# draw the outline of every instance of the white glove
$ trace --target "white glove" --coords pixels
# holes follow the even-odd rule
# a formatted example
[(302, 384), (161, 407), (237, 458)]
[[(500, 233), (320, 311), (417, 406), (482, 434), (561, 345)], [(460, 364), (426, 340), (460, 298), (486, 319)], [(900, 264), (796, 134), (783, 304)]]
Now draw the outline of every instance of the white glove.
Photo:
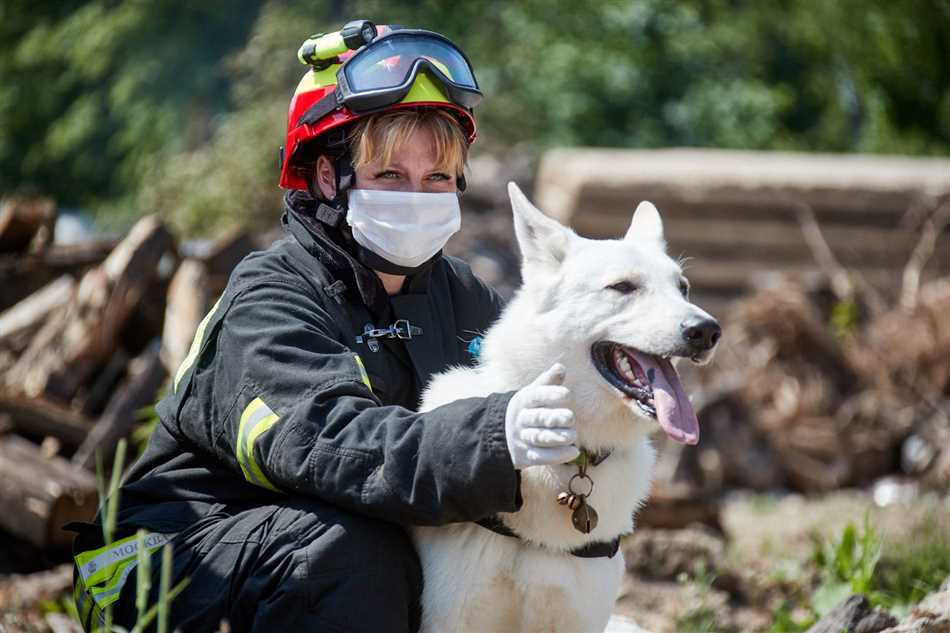
[(558, 362), (540, 375), (531, 383), (514, 394), (508, 403), (505, 422), (507, 444), (514, 468), (519, 469), (531, 466), (567, 463), (579, 455), (573, 410), (567, 408), (570, 391), (562, 385), (565, 375), (565, 367)]

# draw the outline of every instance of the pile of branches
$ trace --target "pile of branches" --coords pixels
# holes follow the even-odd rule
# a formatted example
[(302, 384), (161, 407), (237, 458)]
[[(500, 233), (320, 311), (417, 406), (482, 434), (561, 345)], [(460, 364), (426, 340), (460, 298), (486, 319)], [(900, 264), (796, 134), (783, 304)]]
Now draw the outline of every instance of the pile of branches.
[(950, 219), (950, 201), (937, 206), (922, 225), (919, 243), (904, 271), (901, 291), (890, 303), (852, 271), (841, 268), (823, 240), (812, 215), (805, 208), (800, 221), (824, 274), (810, 280), (786, 278), (738, 303), (725, 320), (726, 345), (703, 378), (709, 395), (701, 407), (705, 447), (714, 451), (720, 484), (764, 490), (783, 488), (815, 493), (845, 486), (864, 486), (889, 476), (946, 491), (950, 483), (950, 277), (921, 284), (922, 271)]
[(186, 355), (197, 325), (224, 286), (232, 267), (257, 245), (245, 233), (232, 233), (213, 243), (180, 245), (156, 216), (145, 216), (121, 239), (98, 239), (76, 244), (59, 244), (52, 240), (57, 213), (53, 202), (40, 198), (9, 198), (0, 207), (0, 335), (0, 508), (0, 528), (42, 548), (68, 544), (72, 536), (60, 527), (71, 520), (90, 520), (97, 505), (96, 475), (97, 459), (108, 464), (120, 439), (127, 437), (139, 421), (142, 409), (155, 402), (168, 376), (173, 374)]

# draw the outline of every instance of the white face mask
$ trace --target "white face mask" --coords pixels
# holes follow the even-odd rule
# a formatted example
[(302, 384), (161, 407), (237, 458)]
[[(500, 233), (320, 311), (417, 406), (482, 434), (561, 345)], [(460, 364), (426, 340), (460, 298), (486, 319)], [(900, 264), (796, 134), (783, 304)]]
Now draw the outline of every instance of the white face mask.
[(348, 193), (348, 209), (346, 220), (357, 243), (388, 261), (399, 266), (411, 268), (419, 266), (435, 255), (460, 228), (461, 222), (459, 201), (457, 193), (431, 193), (354, 189)]

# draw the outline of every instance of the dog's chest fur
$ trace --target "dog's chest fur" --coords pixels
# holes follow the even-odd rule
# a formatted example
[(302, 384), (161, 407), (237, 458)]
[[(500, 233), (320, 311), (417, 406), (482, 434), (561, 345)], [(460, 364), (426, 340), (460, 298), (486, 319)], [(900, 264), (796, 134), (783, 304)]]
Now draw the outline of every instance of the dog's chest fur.
[[(475, 524), (412, 528), (425, 577), (422, 632), (475, 631), (487, 633), (506, 631), (600, 631), (605, 627), (614, 604), (624, 571), (622, 553), (610, 558), (579, 558), (568, 552), (593, 541), (609, 541), (632, 530), (632, 515), (648, 495), (655, 454), (645, 436), (613, 452), (604, 462), (588, 470), (595, 485), (589, 501), (600, 517), (596, 529), (586, 536), (573, 528), (570, 510), (555, 501), (558, 493), (567, 489), (568, 482), (578, 467), (571, 465), (526, 468), (522, 472), (522, 510), (498, 516), (522, 538), (504, 537)], [(456, 369), (436, 377), (426, 390), (422, 411), (456, 399), (512, 389), (494, 383), (498, 375), (484, 365), (476, 369)], [(578, 420), (578, 426), (597, 423)]]
[(424, 572), (423, 613), (422, 632), (509, 632), (592, 631), (603, 630), (613, 606), (623, 573), (623, 561), (620, 553), (612, 558), (583, 559), (526, 545), (517, 539), (499, 535), (473, 524), (460, 524), (441, 528), (422, 527), (413, 529)]

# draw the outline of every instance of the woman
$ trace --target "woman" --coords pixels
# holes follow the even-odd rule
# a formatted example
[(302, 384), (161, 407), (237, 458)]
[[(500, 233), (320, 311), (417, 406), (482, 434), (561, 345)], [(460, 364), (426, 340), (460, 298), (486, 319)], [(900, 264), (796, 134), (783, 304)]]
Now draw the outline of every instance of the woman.
[[(521, 507), (518, 468), (537, 463), (560, 463), (576, 456), (570, 427), (538, 440), (538, 430), (563, 403), (564, 390), (539, 384), (514, 392), (456, 402), (423, 414), (414, 411), (428, 377), (452, 364), (473, 362), (468, 343), (497, 316), (501, 301), (460, 260), (441, 256), (441, 248), (459, 226), (458, 198), (466, 152), (476, 133), (472, 109), (480, 94), (464, 54), (442, 36), (422, 31), (391, 31), (360, 49), (341, 66), (308, 72), (292, 102), (286, 154), (282, 160), (281, 185), (288, 189), (282, 222), (290, 235), (264, 251), (249, 255), (235, 270), (224, 293), (198, 328), (191, 351), (174, 378), (172, 392), (157, 405), (160, 420), (144, 456), (135, 464), (121, 489), (117, 541), (105, 546), (98, 540), (100, 528), (82, 530), (76, 541), (77, 602), (87, 630), (102, 620), (104, 608), (112, 606), (117, 624), (135, 623), (135, 529), (148, 530), (146, 545), (153, 553), (167, 541), (174, 546), (174, 581), (187, 577), (190, 585), (172, 604), (171, 625), (185, 631), (215, 630), (226, 619), (232, 631), (310, 630), (409, 631), (418, 628), (422, 578), (415, 553), (401, 525), (476, 521)], [(334, 89), (345, 72), (350, 92)], [(370, 92), (358, 90), (372, 76)]]

